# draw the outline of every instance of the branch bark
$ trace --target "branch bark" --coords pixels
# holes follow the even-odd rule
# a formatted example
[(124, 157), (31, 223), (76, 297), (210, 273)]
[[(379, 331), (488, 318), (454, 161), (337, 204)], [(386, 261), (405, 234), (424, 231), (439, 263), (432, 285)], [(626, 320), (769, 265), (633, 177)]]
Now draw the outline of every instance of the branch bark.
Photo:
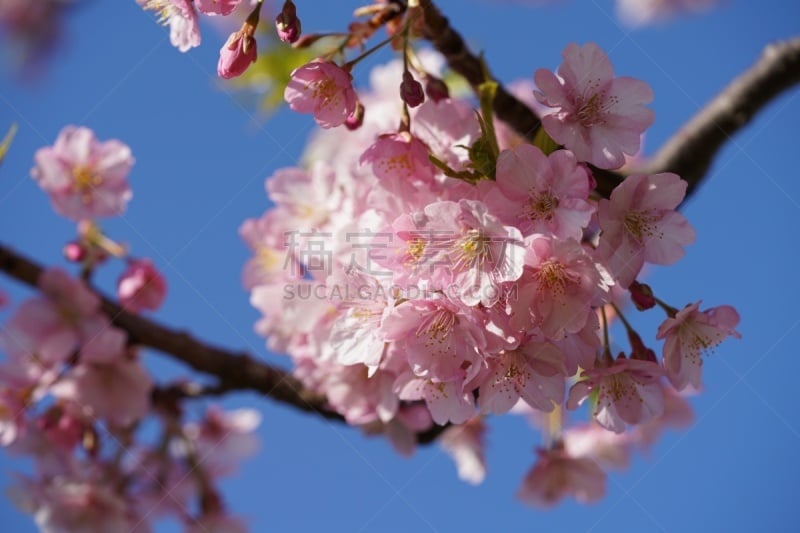
[[(346, 423), (344, 417), (329, 407), (325, 396), (308, 389), (297, 379), (287, 372), (256, 359), (253, 355), (243, 352), (235, 352), (203, 342), (188, 333), (172, 329), (146, 317), (127, 312), (116, 303), (98, 293), (102, 303), (102, 309), (116, 327), (126, 331), (130, 342), (151, 348), (182, 362), (197, 371), (214, 377), (218, 380), (211, 390), (228, 391), (252, 391), (305, 412), (310, 412), (329, 420)], [(0, 243), (0, 271), (36, 289), (43, 267)], [(417, 435), (418, 444), (432, 443), (446, 427), (436, 426)], [(379, 428), (369, 428), (371, 432), (379, 432)]]
[[(722, 147), (736, 132), (749, 123), (755, 114), (781, 93), (800, 82), (800, 37), (788, 41), (769, 44), (753, 66), (734, 80), (669, 140), (643, 168), (632, 169), (629, 173), (643, 173), (674, 172), (688, 182), (687, 198), (705, 176), (716, 155)], [(432, 0), (418, 0), (424, 14), (424, 34), (436, 50), (444, 56), (450, 68), (464, 77), (474, 89), (484, 80), (480, 59), (468, 49), (462, 37), (451, 25)], [(531, 140), (540, 126), (540, 121), (534, 112), (500, 85), (494, 105), (495, 115), (518, 133)], [(607, 198), (615, 186), (626, 177), (622, 173), (592, 168), (597, 184), (597, 192)]]

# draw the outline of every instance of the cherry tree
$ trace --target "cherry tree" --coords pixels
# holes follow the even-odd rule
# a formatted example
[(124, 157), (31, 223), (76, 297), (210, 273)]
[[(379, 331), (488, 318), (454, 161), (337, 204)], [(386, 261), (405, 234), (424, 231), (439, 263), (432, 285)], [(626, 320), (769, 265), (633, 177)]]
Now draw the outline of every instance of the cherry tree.
[[(436, 2), (388, 0), (340, 11), (350, 19), (336, 29), (310, 27), (315, 2), (137, 0), (130, 10), (159, 22), (176, 55), (201, 47), (219, 47), (216, 74), (237, 88), (316, 124), (299, 163), (269, 169), (262, 212), (242, 215), (238, 234), (249, 254), (242, 267), (242, 295), (258, 313), (254, 328), (274, 358), (223, 346), (205, 334), (202, 323), (185, 332), (158, 313), (173, 295), (169, 259), (131, 246), (123, 220), (136, 201), (138, 154), (126, 139), (76, 123), (60, 124), (56, 135), (31, 154), (19, 154), (13, 124), (0, 149), (0, 160), (27, 156), (31, 169), (26, 182), (74, 234), (62, 243), (61, 261), (45, 261), (0, 241), (0, 268), (7, 278), (32, 289), (17, 299), (0, 292), (4, 312), (0, 339), (0, 446), (30, 465), (11, 482), (10, 499), (44, 531), (149, 531), (168, 518), (189, 532), (250, 530), (223, 488), (259, 449), (258, 427), (267, 425), (276, 440), (285, 432), (262, 413), (262, 398), (318, 418), (386, 442), (401, 456), (437, 444), (454, 459), (460, 479), (478, 485), (487, 475), (486, 446), (498, 417), (519, 417), (530, 427), (529, 460), (517, 466), (519, 504), (548, 509), (567, 499), (594, 504), (609, 493), (609, 473), (626, 468), (635, 455), (648, 455), (667, 430), (688, 428), (693, 418), (689, 396), (702, 392), (707, 374), (716, 372), (712, 352), (724, 359), (727, 338), (742, 338), (734, 287), (728, 300), (709, 301), (700, 275), (684, 280), (680, 294), (658, 286), (701, 239), (684, 207), (690, 195), (704, 202), (701, 185), (719, 152), (768, 103), (800, 80), (800, 39), (767, 43), (765, 52), (650, 156), (643, 155), (647, 132), (659, 118), (658, 97), (646, 80), (613, 64), (610, 52), (590, 40), (560, 43), (561, 54), (537, 65), (540, 55), (516, 59), (525, 82), (511, 84), (494, 75), (491, 54), (480, 55)], [(26, 68), (47, 68), (82, 2), (0, 0), (0, 23)], [(623, 22), (635, 26), (714, 7), (712, 2), (619, 2), (616, 7)], [(166, 227), (192, 199), (189, 191), (166, 212), (152, 212)], [(221, 132), (200, 120), (196, 124), (235, 146), (239, 132)], [(154, 361), (165, 359), (179, 365), (165, 376)], [(531, 19), (555, 6), (527, 6)], [(225, 400), (245, 392), (258, 394), (234, 405)], [(504, 6), (498, 1), (496, 26), (502, 31)], [(210, 250), (208, 263), (229, 261)], [(652, 266), (663, 267), (659, 278), (649, 281)], [(21, 115), (19, 129), (35, 128)], [(178, 76), (157, 83), (180, 85)]]

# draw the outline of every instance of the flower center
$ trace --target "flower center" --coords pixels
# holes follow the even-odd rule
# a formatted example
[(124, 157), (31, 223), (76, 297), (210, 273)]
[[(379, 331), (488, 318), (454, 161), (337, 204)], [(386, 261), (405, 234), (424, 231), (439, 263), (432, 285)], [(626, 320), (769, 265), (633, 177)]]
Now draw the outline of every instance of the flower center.
[(661, 216), (638, 211), (631, 211), (626, 214), (623, 223), (626, 231), (640, 243), (645, 239), (655, 237), (659, 238), (663, 237), (663, 232), (659, 231), (658, 226), (655, 224), (660, 220)]
[(415, 263), (419, 261), (422, 257), (425, 251), (425, 242), (421, 237), (416, 237), (407, 242), (406, 249), (406, 254), (408, 258), (407, 263)]
[(619, 98), (615, 96), (606, 96), (605, 91), (599, 91), (592, 94), (588, 99), (584, 99), (580, 105), (577, 112), (577, 118), (581, 125), (587, 128), (596, 125), (604, 124), (610, 108), (619, 103)]
[(456, 268), (459, 270), (482, 264), (485, 259), (490, 256), (491, 252), (489, 241), (479, 230), (471, 229), (457, 242), (457, 253)]
[(552, 260), (548, 260), (541, 265), (537, 273), (537, 277), (541, 285), (554, 292), (559, 293), (563, 293), (569, 278), (563, 266), (560, 262)]
[(91, 193), (93, 189), (101, 184), (102, 180), (97, 174), (93, 172), (91, 168), (83, 165), (79, 165), (74, 168), (72, 172), (74, 187), (80, 195), (83, 202), (88, 204), (91, 203), (92, 197)]
[(559, 199), (549, 191), (540, 194), (535, 192), (531, 193), (527, 214), (528, 219), (532, 221), (542, 220), (551, 221), (555, 211), (559, 205)]

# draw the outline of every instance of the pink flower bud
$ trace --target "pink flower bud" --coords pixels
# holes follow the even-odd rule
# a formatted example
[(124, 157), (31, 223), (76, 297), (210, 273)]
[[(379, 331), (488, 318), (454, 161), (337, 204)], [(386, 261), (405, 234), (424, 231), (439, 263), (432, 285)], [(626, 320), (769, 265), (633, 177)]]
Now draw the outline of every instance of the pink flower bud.
[(652, 289), (648, 285), (640, 283), (634, 280), (629, 288), (632, 300), (638, 311), (643, 311), (651, 308), (656, 305), (656, 301), (653, 295)]
[(85, 246), (79, 242), (73, 241), (68, 243), (64, 246), (62, 251), (64, 256), (68, 261), (73, 262), (80, 262), (84, 260), (87, 255), (87, 251)]
[(424, 91), (422, 86), (412, 75), (408, 70), (403, 73), (403, 79), (400, 88), (401, 97), (405, 103), (411, 107), (416, 107), (424, 101)]
[(345, 121), (344, 126), (349, 130), (353, 131), (359, 128), (363, 124), (365, 112), (365, 109), (361, 102), (357, 102), (355, 110), (351, 114)]
[(127, 311), (138, 312), (144, 309), (155, 310), (161, 306), (166, 293), (166, 283), (162, 275), (156, 270), (151, 261), (144, 259), (139, 260), (132, 260), (129, 264), (128, 268), (121, 276), (118, 282), (118, 299)]
[(218, 75), (223, 78), (230, 79), (238, 76), (245, 72), (251, 63), (255, 62), (257, 58), (257, 44), (252, 35), (254, 28), (250, 32), (250, 27), (246, 23), (240, 31), (232, 33), (220, 51), (220, 56), (218, 64)]
[(277, 16), (275, 20), (276, 30), (281, 41), (289, 43), (294, 43), (300, 38), (301, 32), (301, 25), (300, 20), (296, 14), (296, 8), (294, 4), (291, 0), (287, 0), (284, 4), (282, 10)]

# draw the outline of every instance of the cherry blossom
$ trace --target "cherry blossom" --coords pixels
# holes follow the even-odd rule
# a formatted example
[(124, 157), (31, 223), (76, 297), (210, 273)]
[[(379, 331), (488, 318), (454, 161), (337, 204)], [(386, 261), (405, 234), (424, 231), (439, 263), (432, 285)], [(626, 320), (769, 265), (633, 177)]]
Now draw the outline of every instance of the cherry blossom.
[(140, 259), (130, 261), (127, 268), (119, 278), (117, 286), (117, 291), (120, 302), (127, 311), (138, 312), (145, 309), (153, 311), (160, 307), (166, 295), (166, 281), (149, 259)]
[(486, 194), (484, 201), (493, 213), (497, 213), (505, 223), (515, 225), (526, 236), (536, 233), (550, 233), (559, 238), (581, 239), (583, 228), (587, 226), (594, 209), (587, 201), (590, 183), (585, 168), (578, 166), (573, 154), (564, 150), (555, 151), (548, 158), (536, 146), (521, 143), (517, 148), (502, 151), (497, 161), (496, 182), (481, 182), (489, 184), (496, 183)]
[(524, 344), (517, 350), (509, 350), (495, 357), (492, 362), (494, 367), (479, 389), (478, 405), (481, 411), (486, 413), (503, 414), (507, 412), (521, 399), (534, 408), (544, 412), (550, 412), (563, 401), (565, 389), (565, 372), (563, 364), (563, 353), (552, 343), (531, 341)]
[(486, 317), (444, 297), (435, 296), (429, 299), (418, 299), (406, 301), (395, 307), (384, 316), (381, 330), (386, 341), (401, 341), (409, 363), (417, 376), (444, 382), (456, 381), (461, 382), (476, 374), (480, 368), (482, 357), (479, 352), (486, 344), (484, 330)]
[(608, 169), (619, 168), (625, 163), (624, 154), (633, 155), (639, 150), (641, 134), (651, 125), (654, 119), (653, 112), (643, 106), (653, 99), (652, 91), (645, 82), (626, 77), (614, 77), (613, 68), (605, 53), (593, 42), (580, 47), (573, 42), (562, 53), (563, 61), (556, 75), (545, 69), (537, 69), (534, 78), (539, 90), (535, 93), (538, 101), (556, 110), (542, 117), (542, 125), (553, 139), (575, 153), (579, 161), (589, 162), (600, 168)]
[(284, 98), (293, 110), (302, 113), (312, 113), (318, 125), (324, 128), (331, 128), (344, 124), (345, 120), (355, 111), (358, 98), (352, 84), (352, 75), (331, 61), (316, 60), (294, 70), (284, 93)]
[(486, 426), (481, 417), (474, 417), (461, 426), (452, 426), (446, 429), (439, 438), (439, 442), (442, 448), (452, 457), (456, 464), (459, 478), (473, 485), (478, 485), (484, 480), (487, 468), (484, 451)]
[(442, 425), (447, 423), (460, 424), (471, 418), (474, 413), (474, 404), (471, 393), (463, 391), (457, 382), (438, 382), (428, 379), (415, 377), (413, 373), (409, 372), (398, 377), (395, 387), (401, 400), (424, 400), (435, 423)]
[(243, 0), (194, 0), (198, 10), (204, 14), (213, 16), (218, 15), (226, 16), (233, 12)]
[(605, 302), (611, 281), (602, 269), (579, 243), (573, 240), (558, 240), (542, 235), (534, 235), (528, 242), (526, 253), (527, 273), (519, 282), (518, 298), (509, 304), (512, 309), (511, 326), (523, 331), (537, 326), (547, 338), (560, 341), (567, 333), (577, 333), (583, 328), (592, 312), (590, 306)]
[(428, 149), (426, 145), (408, 132), (382, 135), (363, 154), (360, 159), (361, 164), (370, 164), (376, 176), (382, 180), (412, 183), (419, 181), (426, 183), (432, 182), (436, 169), (428, 158)]
[(634, 425), (646, 422), (662, 414), (664, 406), (663, 393), (658, 381), (663, 372), (657, 362), (630, 359), (622, 357), (610, 364), (597, 365), (593, 368), (582, 372), (583, 380), (576, 383), (570, 390), (567, 405), (569, 409), (575, 409), (588, 398), (593, 391), (597, 391), (597, 398), (593, 413), (595, 420), (603, 427), (617, 433), (623, 432), (628, 424)]
[(720, 2), (718, 0), (616, 0), (616, 10), (619, 18), (627, 25), (637, 27), (663, 21), (682, 13), (700, 13), (709, 9)]
[(674, 174), (630, 175), (613, 191), (609, 200), (602, 199), (599, 204), (598, 217), (602, 232), (597, 251), (598, 255), (605, 259), (605, 264), (624, 289), (634, 281), (645, 262), (663, 265), (669, 265), (681, 259), (685, 253), (683, 247), (694, 242), (696, 233), (684, 216), (675, 210), (685, 196), (687, 183)]
[(261, 421), (261, 414), (252, 409), (240, 409), (224, 412), (216, 406), (212, 406), (207, 409), (205, 418), (199, 423), (195, 422), (189, 423), (184, 426), (183, 432), (194, 448), (195, 453), (203, 459), (204, 469), (218, 476), (231, 472), (234, 468), (235, 462), (248, 457), (255, 453), (258, 447), (258, 439), (253, 433)]
[(150, 394), (153, 384), (151, 377), (137, 362), (120, 358), (116, 361), (97, 363), (86, 363), (77, 365), (67, 372), (64, 377), (51, 387), (51, 391), (57, 398), (73, 402), (78, 410), (86, 416), (103, 419), (121, 426), (128, 425), (142, 418), (150, 409)]
[(38, 150), (35, 155), (35, 165), (30, 174), (50, 196), (54, 209), (62, 215), (76, 221), (98, 217), (121, 215), (132, 195), (126, 178), (134, 162), (129, 147), (118, 140), (98, 141), (93, 131), (85, 127), (67, 126), (60, 133), (54, 145)]
[(567, 496), (572, 496), (581, 503), (592, 503), (597, 501), (605, 495), (606, 487), (606, 476), (602, 469), (591, 459), (584, 457), (574, 457), (562, 449), (556, 448), (549, 450), (537, 450), (538, 460), (532, 469), (527, 473), (520, 488), (517, 493), (517, 497), (527, 504), (543, 508), (551, 507)]
[(186, 52), (190, 49), (200, 45), (201, 39), (197, 13), (191, 0), (136, 0), (146, 10), (151, 10), (157, 12), (159, 23), (170, 26), (170, 40), (172, 45), (182, 52)]
[(667, 318), (660, 326), (656, 338), (664, 340), (663, 359), (666, 374), (673, 386), (679, 391), (690, 385), (698, 390), (702, 384), (702, 355), (712, 350), (728, 336), (740, 338), (740, 334), (734, 329), (738, 324), (740, 319), (738, 314), (734, 308), (726, 305), (699, 311), (700, 301), (683, 307), (674, 317)]

